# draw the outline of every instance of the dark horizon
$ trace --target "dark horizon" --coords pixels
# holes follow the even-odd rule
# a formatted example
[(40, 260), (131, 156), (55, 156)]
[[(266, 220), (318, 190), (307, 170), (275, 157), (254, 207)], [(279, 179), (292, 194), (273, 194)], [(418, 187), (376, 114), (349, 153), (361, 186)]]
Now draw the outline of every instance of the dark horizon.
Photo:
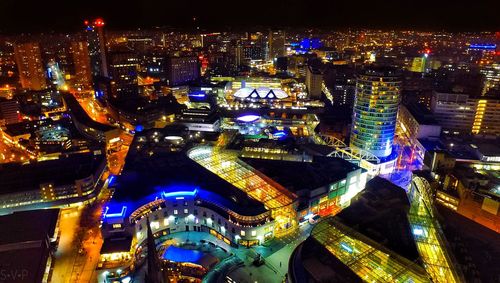
[(143, 28), (152, 28), (156, 26), (166, 26), (190, 30), (195, 30), (196, 25), (203, 29), (248, 30), (256, 27), (279, 28), (288, 27), (345, 29), (352, 28), (399, 30), (446, 31), (454, 32), (465, 31), (500, 31), (500, 17), (496, 14), (500, 7), (500, 2), (491, 0), (471, 2), (446, 0), (437, 2), (397, 1), (366, 1), (350, 2), (319, 0), (314, 2), (299, 0), (266, 2), (262, 0), (234, 2), (223, 0), (214, 2), (190, 1), (191, 2), (150, 0), (140, 1), (123, 1), (111, 0), (102, 2), (94, 0), (73, 2), (60, 0), (45, 2), (32, 0), (26, 1), (3, 0), (0, 4), (0, 11), (4, 11), (0, 21), (0, 33), (11, 34), (29, 32), (37, 33), (50, 31), (61, 32), (75, 32), (81, 30), (84, 20), (99, 17), (105, 18), (108, 30), (116, 30)]

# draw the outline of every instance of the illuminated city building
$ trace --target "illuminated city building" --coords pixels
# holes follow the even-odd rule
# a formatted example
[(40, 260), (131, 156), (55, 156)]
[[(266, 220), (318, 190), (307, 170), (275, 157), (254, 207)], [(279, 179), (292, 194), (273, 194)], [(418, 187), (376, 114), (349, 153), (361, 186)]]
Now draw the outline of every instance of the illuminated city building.
[(455, 135), (463, 134), (486, 135), (498, 135), (500, 132), (500, 100), (496, 98), (488, 96), (475, 97), (467, 94), (434, 92), (432, 97), (431, 108), (435, 118), (442, 127), (444, 134)]
[[(315, 114), (321, 112), (324, 105), (321, 101), (311, 98), (307, 95), (306, 86), (294, 80), (284, 80), (269, 78), (257, 77), (255, 78), (237, 78), (233, 81), (227, 82), (224, 93), (218, 96), (219, 100), (219, 106), (224, 117), (222, 125), (223, 128), (239, 130), (242, 134), (257, 135), (262, 134), (268, 127), (274, 127), (281, 131), (289, 129), (294, 136), (309, 136), (313, 135), (314, 129), (319, 122)], [(245, 121), (248, 115), (259, 117), (253, 121)]]
[[(377, 177), (368, 182), (365, 190), (357, 196), (351, 205), (336, 216), (322, 220), (314, 227), (309, 238), (297, 247), (290, 260), (289, 271), (291, 282), (321, 282), (327, 278), (331, 280), (333, 278), (340, 282), (361, 282), (365, 281), (388, 282), (462, 282), (460, 270), (451, 258), (447, 243), (437, 221), (431, 221), (434, 217), (429, 211), (419, 191), (421, 186), (416, 189), (407, 198), (405, 191), (387, 181)], [(320, 265), (322, 272), (315, 271)], [(367, 214), (359, 213), (362, 211), (373, 213)]]
[(106, 42), (104, 36), (104, 28), (105, 22), (101, 19), (97, 19), (93, 22), (85, 21), (84, 23), (86, 28), (85, 30), (87, 38), (88, 48), (90, 59), (91, 71), (93, 77), (108, 77), (108, 69), (106, 57)]
[(428, 56), (426, 53), (425, 55), (421, 57), (417, 57), (413, 58), (411, 69), (410, 69), (412, 72), (423, 73), (426, 71), (427, 58)]
[(21, 119), (20, 108), (19, 102), (15, 99), (5, 100), (7, 99), (0, 98), (0, 119), (4, 121), (0, 124), (11, 124), (20, 122)]
[(47, 88), (46, 76), (45, 75), (43, 63), (41, 57), (41, 53), (40, 49), (39, 44), (34, 42), (17, 44), (16, 44), (14, 48), (15, 52), (16, 63), (18, 70), (22, 88), (33, 90), (42, 90)]
[(499, 91), (500, 89), (500, 64), (496, 63), (498, 64), (494, 64), (483, 66), (480, 71), (485, 77), (484, 85), (482, 93), (484, 95), (488, 93), (489, 91), (494, 90)]
[(358, 76), (356, 88), (356, 94), (354, 106), (353, 121), (350, 144), (353, 147), (368, 151), (379, 157), (386, 157), (390, 155), (392, 151), (392, 147), (395, 131), (397, 114), (400, 101), (400, 94), (401, 82), (399, 73), (396, 69), (377, 67), (369, 67)]
[(308, 92), (310, 98), (315, 99), (320, 99), (322, 94), (322, 92), (323, 74), (318, 69), (311, 66), (308, 66), (306, 70), (306, 84)]
[(73, 122), (75, 126), (82, 135), (88, 138), (106, 143), (108, 146), (112, 140), (118, 138), (120, 133), (119, 129), (115, 127), (97, 122), (91, 119), (73, 95), (68, 93), (64, 93), (63, 98), (67, 106)]
[(75, 72), (74, 85), (83, 89), (90, 89), (92, 85), (92, 73), (88, 47), (86, 42), (80, 41), (76, 41), (71, 43), (71, 49), (73, 57), (73, 60), (75, 68)]
[(138, 59), (135, 53), (127, 52), (121, 52), (117, 51), (109, 54), (110, 63), (109, 66), (109, 73), (111, 80), (111, 85), (112, 97), (120, 99), (125, 99), (138, 96), (139, 91), (138, 86), (138, 74), (139, 64)]
[[(364, 188), (367, 178), (366, 171), (346, 161), (336, 158), (310, 156), (303, 160), (293, 158), (280, 160), (254, 158), (249, 150), (245, 157), (240, 156), (239, 151), (224, 148), (224, 142), (231, 142), (230, 134), (222, 134), (215, 146), (197, 146), (185, 149), (190, 140), (198, 138), (198, 134), (170, 126), (164, 129), (152, 129), (137, 133), (129, 152), (124, 170), (110, 185), (116, 192), (104, 212), (102, 231), (105, 242), (129, 235), (133, 237), (132, 243), (138, 243), (138, 251), (145, 245), (147, 237), (147, 219), (149, 219), (154, 237), (161, 237), (178, 232), (189, 231), (209, 233), (231, 246), (247, 246), (260, 245), (273, 238), (288, 235), (297, 230), (299, 222), (303, 222), (316, 215), (333, 215), (349, 205), (351, 198)], [(303, 172), (300, 174), (289, 174), (293, 172)], [(139, 185), (142, 189), (137, 191)]]
[(168, 57), (166, 61), (166, 66), (164, 66), (167, 79), (167, 84), (171, 86), (175, 86), (185, 84), (197, 80), (200, 76), (200, 68), (197, 56), (184, 56), (182, 57)]
[(441, 133), (441, 127), (427, 108), (420, 104), (413, 103), (408, 105), (401, 105), (398, 112), (397, 123), (397, 127), (396, 127), (398, 136), (405, 139), (406, 144), (414, 145), (412, 156), (415, 160), (423, 161), (425, 152), (425, 149), (422, 145), (419, 140), (438, 139)]
[(268, 37), (268, 60), (274, 60), (277, 58), (282, 57), (286, 55), (285, 48), (286, 36), (284, 31), (270, 31)]
[(15, 211), (81, 204), (95, 198), (98, 191), (96, 187), (103, 173), (106, 166), (106, 159), (103, 154), (85, 153), (80, 154), (62, 155), (55, 159), (26, 164), (5, 164), (0, 172), (0, 213), (4, 213)]

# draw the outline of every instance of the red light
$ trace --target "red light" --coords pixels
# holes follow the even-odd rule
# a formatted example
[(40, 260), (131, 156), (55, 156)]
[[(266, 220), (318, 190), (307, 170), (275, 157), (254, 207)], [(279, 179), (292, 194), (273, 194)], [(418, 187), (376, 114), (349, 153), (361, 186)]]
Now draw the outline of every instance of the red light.
[(201, 55), (197, 58), (199, 58), (199, 60), (203, 60), (204, 59), (203, 55)]
[(425, 52), (426, 54), (430, 54), (431, 52), (431, 50), (427, 48), (426, 50), (425, 48)]
[(101, 27), (104, 26), (104, 22), (102, 18), (98, 18), (94, 21), (94, 25), (97, 27)]
[(84, 25), (88, 26), (89, 22), (90, 21), (86, 20), (84, 21)]

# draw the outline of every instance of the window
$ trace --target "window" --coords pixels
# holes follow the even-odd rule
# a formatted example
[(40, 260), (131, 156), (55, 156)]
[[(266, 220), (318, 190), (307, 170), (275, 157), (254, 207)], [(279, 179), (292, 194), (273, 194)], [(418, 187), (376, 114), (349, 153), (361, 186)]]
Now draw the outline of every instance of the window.
[(188, 214), (189, 212), (189, 210), (188, 209), (184, 209), (184, 214)]
[(178, 210), (176, 208), (174, 211), (174, 215), (177, 215), (178, 214)]
[(254, 238), (256, 235), (256, 231), (251, 231), (251, 234)]
[(241, 230), (240, 232), (241, 236), (245, 236), (245, 234), (246, 234), (244, 230)]
[(203, 211), (203, 217), (207, 217), (206, 211)]
[(198, 210), (196, 209), (194, 209), (194, 214), (193, 212), (194, 215), (198, 215)]
[(188, 206), (188, 202), (186, 201), (184, 201), (184, 206)]

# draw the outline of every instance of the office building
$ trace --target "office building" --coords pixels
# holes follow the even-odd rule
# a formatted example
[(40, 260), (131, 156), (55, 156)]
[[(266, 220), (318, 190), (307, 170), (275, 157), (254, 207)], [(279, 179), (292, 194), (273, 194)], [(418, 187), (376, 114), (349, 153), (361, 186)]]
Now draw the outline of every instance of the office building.
[(20, 106), (17, 100), (15, 99), (5, 100), (7, 99), (0, 98), (0, 120), (1, 120), (5, 121), (3, 123), (7, 125), (17, 123), (21, 121)]
[(71, 42), (71, 50), (72, 52), (75, 71), (74, 86), (78, 88), (86, 89), (90, 89), (92, 85), (92, 73), (89, 54), (89, 50), (86, 42), (81, 41)]
[(264, 60), (265, 56), (265, 52), (264, 48), (260, 45), (256, 44), (252, 42), (253, 43), (243, 45), (242, 50), (242, 54), (244, 59), (247, 60)]
[(309, 97), (309, 98), (314, 99), (319, 99), (321, 98), (322, 90), (323, 76), (320, 70), (312, 66), (308, 66), (306, 70), (306, 86), (308, 91)]
[(104, 172), (106, 165), (106, 159), (105, 155), (101, 153), (94, 155), (94, 151), (85, 153), (60, 155), (58, 159), (55, 159), (25, 164), (13, 163), (4, 164), (0, 173), (0, 214), (16, 211), (47, 208), (62, 205), (69, 205), (88, 201), (96, 197), (99, 191), (97, 185)]
[(15, 57), (19, 75), (22, 88), (26, 89), (35, 90), (42, 90), (47, 88), (46, 75), (45, 77), (44, 67), (42, 62), (40, 48), (38, 43), (31, 42), (27, 43), (23, 43), (15, 45), (14, 52), (15, 50)]
[(129, 52), (120, 52), (116, 52), (110, 53), (110, 57), (109, 74), (111, 78), (111, 88), (112, 94), (114, 98), (124, 99), (138, 96), (138, 73), (139, 63), (136, 54)]
[(431, 108), (435, 118), (442, 127), (443, 133), (452, 135), (467, 134), (496, 135), (500, 134), (500, 100), (486, 96), (476, 97), (467, 94), (455, 93), (448, 93), (434, 92), (432, 97)]
[(412, 65), (410, 69), (413, 72), (421, 73), (425, 72), (426, 68), (426, 64), (428, 55), (426, 53), (425, 55), (421, 57), (417, 57), (413, 58)]
[(392, 151), (392, 146), (395, 133), (396, 119), (400, 101), (400, 92), (401, 84), (400, 73), (395, 69), (387, 67), (369, 67), (361, 72), (358, 76), (356, 86), (356, 94), (353, 113), (353, 124), (350, 143), (351, 147), (362, 149), (370, 152), (378, 157), (386, 157), (390, 155)]
[(268, 41), (268, 60), (274, 60), (277, 58), (282, 57), (286, 55), (285, 48), (286, 37), (284, 31), (271, 31), (269, 32)]
[(168, 57), (166, 65), (167, 83), (172, 86), (182, 85), (196, 80), (200, 77), (200, 68), (197, 57), (193, 56), (186, 56), (184, 57)]

